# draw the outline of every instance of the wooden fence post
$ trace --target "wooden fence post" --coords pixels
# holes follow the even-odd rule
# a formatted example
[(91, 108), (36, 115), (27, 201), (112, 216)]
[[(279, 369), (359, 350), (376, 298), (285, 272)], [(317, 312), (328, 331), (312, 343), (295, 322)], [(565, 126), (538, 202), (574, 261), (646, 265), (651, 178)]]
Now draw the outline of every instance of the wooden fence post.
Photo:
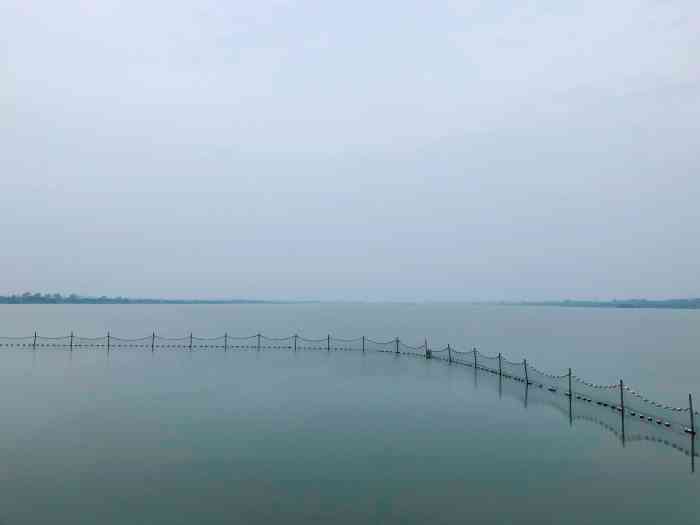
[(193, 343), (193, 335), (191, 331), (189, 341), (189, 349), (190, 353), (192, 351)]
[(34, 333), (33, 346), (33, 350), (37, 349), (36, 348), (37, 334), (36, 330)]
[(261, 345), (261, 335), (259, 332), (257, 335), (257, 351), (260, 351)]
[(366, 340), (365, 336), (362, 336), (362, 351), (364, 354), (365, 350), (365, 338)]
[(327, 337), (327, 351), (330, 351), (330, 333)]
[(427, 338), (425, 340), (426, 358), (427, 359), (431, 359), (432, 355), (431, 351), (430, 351), (428, 343)]
[(476, 369), (478, 368), (477, 357), (477, 351), (476, 347), (473, 347), (474, 359), (474, 368)]
[(451, 363), (452, 363), (451, 348), (450, 344), (447, 345), (448, 353), (448, 362)]
[(72, 331), (70, 334), (70, 349), (71, 353), (73, 349), (73, 340), (74, 336)]
[(396, 354), (399, 354), (399, 338), (397, 337), (395, 342), (396, 344)]
[(297, 350), (297, 341), (298, 335), (295, 334), (294, 337), (294, 342), (293, 344), (294, 346), (293, 349), (295, 353)]
[(569, 394), (570, 398), (574, 397), (573, 396), (572, 387), (572, 372), (571, 368), (569, 368), (568, 373)]
[(107, 333), (107, 353), (109, 353), (110, 349), (110, 340), (111, 338), (109, 330)]
[(226, 332), (224, 338), (225, 339), (225, 343), (224, 348), (225, 352), (227, 352), (227, 346), (228, 346), (227, 344), (228, 336)]
[(153, 353), (154, 352), (155, 344), (155, 332), (153, 332), (152, 335), (152, 343), (151, 347)]
[(499, 366), (499, 376), (503, 375), (502, 374), (502, 356), (500, 352), (499, 352), (498, 356)]

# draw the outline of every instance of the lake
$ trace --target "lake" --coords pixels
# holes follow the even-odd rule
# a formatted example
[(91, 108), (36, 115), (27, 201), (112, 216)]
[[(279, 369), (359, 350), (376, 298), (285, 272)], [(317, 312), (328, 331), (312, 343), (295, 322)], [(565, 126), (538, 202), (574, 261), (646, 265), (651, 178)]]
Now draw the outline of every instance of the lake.
[[(699, 483), (690, 454), (694, 452), (690, 436), (627, 417), (623, 440), (619, 413), (515, 380), (437, 359), (361, 351), (202, 349), (78, 349), (38, 348), (3, 348), (0, 354), (0, 404), (2, 411), (0, 490), (0, 523), (280, 523), (297, 522), (446, 523), (531, 523), (696, 523)], [(397, 337), (410, 345), (428, 344), (502, 355), (518, 363), (524, 358), (541, 370), (563, 375), (570, 366), (576, 375), (594, 383), (625, 382), (649, 397), (674, 406), (686, 407), (688, 392), (698, 393), (700, 311), (627, 310), (446, 304), (307, 304), (299, 305), (29, 305), (0, 307), (1, 335), (60, 335), (139, 337), (155, 332), (164, 337), (268, 334), (281, 337), (296, 333), (311, 338), (363, 336), (384, 341)]]

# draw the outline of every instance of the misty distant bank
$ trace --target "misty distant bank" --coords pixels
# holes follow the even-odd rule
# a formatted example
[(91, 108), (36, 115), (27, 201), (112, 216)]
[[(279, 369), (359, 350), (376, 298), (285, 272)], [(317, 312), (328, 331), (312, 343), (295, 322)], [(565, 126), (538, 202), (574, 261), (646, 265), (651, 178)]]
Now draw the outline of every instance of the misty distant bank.
[[(325, 301), (315, 300), (265, 300), (240, 298), (224, 299), (179, 299), (112, 297), (102, 296), (82, 296), (75, 294), (70, 295), (33, 293), (26, 293), (0, 296), (0, 304), (201, 304), (206, 305), (229, 304), (316, 304)], [(591, 308), (642, 308), (665, 309), (700, 309), (700, 298), (687, 298), (685, 299), (666, 299), (662, 300), (632, 299), (601, 301), (578, 300), (540, 301), (486, 301), (472, 304), (495, 304), (509, 306), (545, 306)]]
[(532, 301), (510, 302), (503, 302), (499, 304), (523, 306), (546, 306), (569, 307), (600, 308), (642, 308), (665, 309), (700, 309), (700, 298), (690, 298), (688, 299), (671, 299), (659, 300), (637, 299), (602, 301), (568, 300), (558, 301)]
[(28, 292), (18, 295), (0, 296), (0, 304), (210, 304), (294, 304), (309, 303), (314, 301), (258, 300), (254, 299), (177, 299), (145, 298), (113, 297), (101, 296), (97, 297), (72, 294), (64, 296), (60, 294), (45, 294)]

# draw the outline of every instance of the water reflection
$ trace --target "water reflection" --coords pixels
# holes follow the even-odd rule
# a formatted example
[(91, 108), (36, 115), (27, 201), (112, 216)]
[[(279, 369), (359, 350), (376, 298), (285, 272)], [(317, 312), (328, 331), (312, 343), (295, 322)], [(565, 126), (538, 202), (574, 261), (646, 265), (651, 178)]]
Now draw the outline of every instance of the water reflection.
[[(576, 398), (576, 392), (572, 397), (521, 381), (515, 381), (496, 373), (497, 383), (494, 382), (494, 373), (473, 368), (474, 378), (473, 384), (476, 389), (479, 382), (489, 384), (492, 388), (496, 388), (500, 399), (505, 395), (512, 398), (521, 400), (525, 409), (529, 409), (533, 404), (552, 408), (573, 426), (577, 423), (591, 423), (615, 436), (619, 441), (622, 448), (634, 443), (649, 442), (678, 451), (690, 458), (690, 472), (695, 473), (695, 458), (699, 455), (696, 449), (695, 436), (691, 434), (681, 434), (660, 426), (653, 425), (630, 415), (628, 410), (626, 415), (619, 411), (584, 402)], [(480, 382), (478, 378), (483, 375)]]

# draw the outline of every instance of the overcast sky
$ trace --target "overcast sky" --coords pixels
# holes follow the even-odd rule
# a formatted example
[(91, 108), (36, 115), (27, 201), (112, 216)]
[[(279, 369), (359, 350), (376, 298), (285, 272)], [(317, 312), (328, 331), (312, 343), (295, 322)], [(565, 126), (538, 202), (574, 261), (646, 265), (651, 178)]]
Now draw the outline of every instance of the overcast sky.
[(472, 300), (700, 296), (700, 1), (425, 1), (341, 2), (245, 1), (61, 1), (5, 0), (0, 3), (0, 209), (0, 292), (44, 291), (82, 294), (212, 298), (227, 297), (368, 300)]

